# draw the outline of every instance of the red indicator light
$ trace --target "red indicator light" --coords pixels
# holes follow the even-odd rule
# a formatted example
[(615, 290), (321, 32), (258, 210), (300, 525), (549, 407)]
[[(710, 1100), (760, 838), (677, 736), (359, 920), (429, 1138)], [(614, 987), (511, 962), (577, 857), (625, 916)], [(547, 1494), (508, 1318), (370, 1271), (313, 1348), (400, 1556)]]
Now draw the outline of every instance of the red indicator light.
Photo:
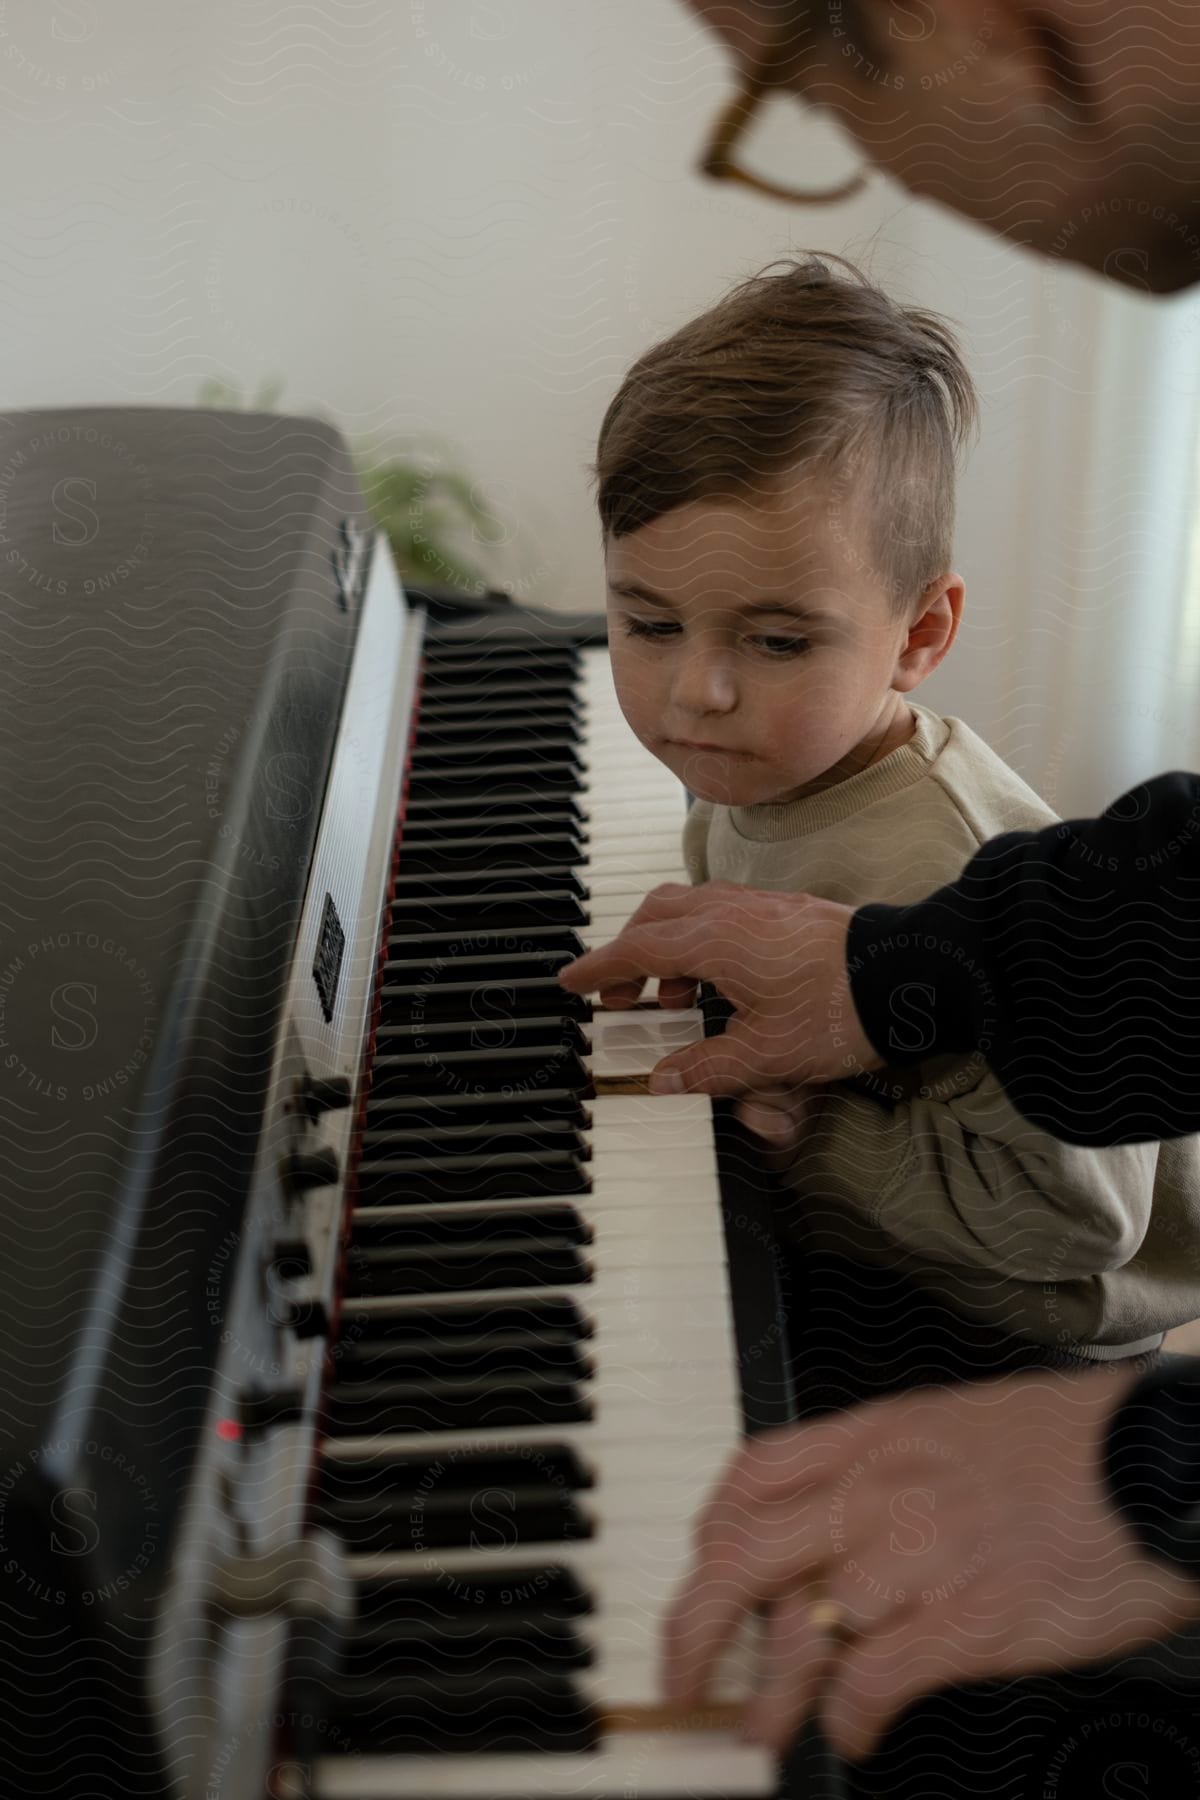
[(216, 1432), (219, 1438), (228, 1442), (239, 1442), (243, 1436), (243, 1427), (239, 1422), (233, 1419), (226, 1418), (218, 1421), (216, 1427)]

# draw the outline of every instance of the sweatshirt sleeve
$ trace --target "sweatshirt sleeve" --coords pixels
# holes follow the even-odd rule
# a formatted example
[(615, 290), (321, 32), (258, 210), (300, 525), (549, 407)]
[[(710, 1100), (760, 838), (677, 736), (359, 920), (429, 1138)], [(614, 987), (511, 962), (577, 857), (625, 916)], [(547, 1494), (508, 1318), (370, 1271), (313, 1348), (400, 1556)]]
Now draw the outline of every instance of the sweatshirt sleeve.
[(1123, 796), (1098, 819), (1063, 822), (1037, 832), (1008, 833), (983, 846), (956, 881), (911, 907), (865, 905), (853, 917), (846, 956), (852, 992), (866, 1032), (880, 1054), (893, 1065), (953, 1051), (980, 1050), (1018, 1109), (1033, 1123), (1074, 1144), (1102, 1147), (1200, 1132), (1200, 776), (1177, 773), (1161, 776)]
[[(1010, 1279), (1037, 1287), (1053, 1283), (1071, 1336), (1087, 1342), (1098, 1322), (1094, 1316), (1068, 1318), (1070, 1286), (1126, 1265), (1139, 1251), (1150, 1219), (1159, 1146), (1139, 1144), (1097, 1151), (1062, 1143), (1017, 1113), (996, 1078), (985, 1070), (965, 1092), (962, 1070), (942, 1094), (938, 1081), (915, 1084), (907, 1097), (890, 1103), (856, 1087), (840, 1086), (824, 1092), (788, 1177), (804, 1194), (806, 1209), (826, 1198), (842, 1211), (849, 1210), (923, 1261)], [(1090, 1315), (1101, 1309), (1084, 1294), (1081, 1303)], [(891, 1071), (875, 1079), (881, 1088), (890, 1083)]]
[(683, 833), (683, 856), (688, 879), (695, 886), (710, 880), (707, 853), (707, 838), (713, 815), (713, 803), (700, 800), (692, 800), (686, 816)]

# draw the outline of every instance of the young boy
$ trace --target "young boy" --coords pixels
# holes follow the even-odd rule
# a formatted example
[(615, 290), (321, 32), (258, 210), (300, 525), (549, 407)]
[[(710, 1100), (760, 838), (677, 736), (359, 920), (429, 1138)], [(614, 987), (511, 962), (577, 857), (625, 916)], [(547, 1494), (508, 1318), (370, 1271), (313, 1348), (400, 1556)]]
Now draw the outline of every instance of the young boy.
[[(635, 733), (695, 795), (684, 837), (690, 879), (813, 893), (848, 904), (914, 901), (955, 876), (979, 845), (1005, 830), (1043, 827), (1056, 815), (971, 729), (909, 700), (951, 649), (962, 613), (964, 582), (951, 568), (955, 455), (974, 422), (975, 395), (950, 330), (931, 314), (902, 308), (848, 266), (813, 257), (752, 280), (637, 361), (608, 410), (600, 434), (596, 475), (605, 546), (612, 666), (621, 706)], [(1126, 1357), (1158, 1347), (1165, 1329), (1200, 1315), (1200, 1139), (1083, 1151), (1033, 1128), (1013, 1107), (979, 1056), (834, 1085), (813, 1100), (788, 1169), (780, 1235), (807, 1253), (809, 1322), (820, 1308), (856, 1343), (874, 1332), (882, 1365), (865, 1387), (959, 1372), (957, 1348), (972, 1343), (997, 1370), (996, 1345), (1041, 1360)], [(921, 992), (907, 995), (897, 1030), (921, 1032)], [(914, 1322), (924, 1306), (952, 1329), (922, 1337)]]

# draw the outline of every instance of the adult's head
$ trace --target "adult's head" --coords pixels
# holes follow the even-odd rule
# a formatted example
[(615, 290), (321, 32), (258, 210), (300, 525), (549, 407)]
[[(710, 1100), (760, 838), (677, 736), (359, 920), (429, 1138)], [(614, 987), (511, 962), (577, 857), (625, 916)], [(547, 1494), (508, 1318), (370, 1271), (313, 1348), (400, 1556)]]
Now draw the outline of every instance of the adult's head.
[(1167, 293), (1200, 281), (1200, 9), (1188, 0), (704, 0), (684, 0), (728, 45), (741, 72), (750, 74), (770, 54), (774, 81), (836, 115), (872, 162), (904, 185), (1017, 242), (1153, 292)]

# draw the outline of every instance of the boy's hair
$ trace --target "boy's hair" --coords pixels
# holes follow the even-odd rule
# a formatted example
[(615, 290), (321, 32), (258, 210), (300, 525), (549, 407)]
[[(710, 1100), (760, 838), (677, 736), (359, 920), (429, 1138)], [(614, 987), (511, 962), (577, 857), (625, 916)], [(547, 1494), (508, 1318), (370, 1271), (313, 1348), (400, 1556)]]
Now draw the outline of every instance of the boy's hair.
[(603, 418), (595, 470), (604, 536), (619, 538), (692, 500), (752, 498), (775, 475), (810, 471), (853, 499), (860, 496), (870, 564), (887, 585), (897, 611), (906, 610), (932, 580), (951, 566), (956, 455), (976, 420), (976, 395), (950, 328), (934, 313), (901, 307), (842, 258), (810, 256), (772, 267), (740, 285), (711, 309), (642, 355), (630, 370)]

